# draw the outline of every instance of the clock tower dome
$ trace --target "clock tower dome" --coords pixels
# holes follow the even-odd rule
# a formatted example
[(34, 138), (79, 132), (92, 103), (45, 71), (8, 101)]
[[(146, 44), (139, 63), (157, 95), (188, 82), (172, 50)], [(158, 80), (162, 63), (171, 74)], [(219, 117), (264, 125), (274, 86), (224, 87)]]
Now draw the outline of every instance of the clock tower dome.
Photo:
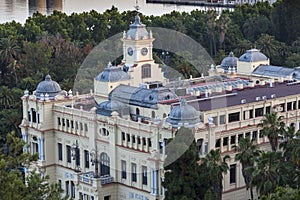
[(153, 60), (152, 55), (152, 49), (153, 45), (152, 44), (155, 39), (152, 36), (152, 31), (148, 32), (145, 25), (141, 23), (141, 21), (139, 16), (138, 13), (135, 17), (135, 19), (134, 23), (130, 25), (130, 29), (126, 32), (124, 31), (122, 40), (123, 42), (123, 62), (129, 65), (133, 65), (139, 63), (137, 62), (151, 61)]
[(123, 47), (123, 58), (122, 63), (124, 67), (126, 67), (131, 78), (130, 85), (133, 86), (138, 86), (143, 83), (148, 82), (158, 81), (163, 83), (167, 82), (163, 75), (162, 69), (160, 68), (158, 64), (154, 63), (152, 51), (153, 49), (153, 41), (155, 40), (152, 35), (152, 31), (151, 30), (148, 32), (145, 25), (141, 22), (141, 20), (138, 13), (135, 17), (134, 23), (130, 24), (130, 29), (126, 32), (125, 30), (122, 37)]

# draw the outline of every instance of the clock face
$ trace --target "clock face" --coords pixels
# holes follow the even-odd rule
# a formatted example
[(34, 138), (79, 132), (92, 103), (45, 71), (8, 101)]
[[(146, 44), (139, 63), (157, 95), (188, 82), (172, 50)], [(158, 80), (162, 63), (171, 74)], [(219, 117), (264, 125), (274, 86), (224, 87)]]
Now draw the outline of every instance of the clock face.
[(133, 55), (133, 50), (130, 46), (127, 51), (128, 55), (131, 56)]
[(141, 49), (141, 53), (143, 56), (147, 55), (148, 51), (148, 49), (147, 48), (143, 48)]

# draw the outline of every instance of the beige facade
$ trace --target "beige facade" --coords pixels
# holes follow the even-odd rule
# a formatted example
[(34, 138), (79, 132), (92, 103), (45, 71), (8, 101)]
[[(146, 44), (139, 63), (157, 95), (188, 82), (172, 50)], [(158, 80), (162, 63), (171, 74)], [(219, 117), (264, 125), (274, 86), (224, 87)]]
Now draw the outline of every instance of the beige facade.
[[(296, 84), (287, 84), (283, 82), (275, 82), (271, 85), (262, 85), (246, 78), (242, 79), (236, 77), (219, 82), (210, 82), (203, 84), (205, 77), (191, 79), (184, 81), (191, 84), (180, 95), (173, 86), (179, 83), (168, 83), (164, 77), (161, 69), (152, 59), (152, 34), (138, 29), (144, 27), (136, 17), (136, 24), (123, 36), (124, 48), (124, 56), (123, 63), (116, 67), (109, 66), (104, 74), (95, 79), (95, 93), (73, 96), (71, 92), (67, 93), (60, 90), (59, 85), (48, 77), (40, 83), (35, 93), (31, 94), (25, 92), (22, 98), (23, 108), (23, 119), (20, 125), (24, 139), (31, 147), (24, 150), (39, 154), (39, 159), (33, 166), (42, 173), (49, 174), (51, 182), (58, 182), (65, 193), (74, 199), (82, 199), (119, 200), (136, 199), (151, 200), (164, 199), (165, 190), (162, 186), (165, 172), (163, 166), (165, 156), (165, 139), (173, 138), (177, 128), (181, 126), (187, 126), (194, 130), (198, 153), (200, 157), (204, 157), (209, 150), (217, 148), (221, 149), (223, 155), (231, 155), (229, 174), (224, 175), (223, 186), (224, 194), (222, 199), (248, 199), (249, 195), (245, 188), (244, 180), (242, 176), (240, 163), (235, 161), (232, 146), (238, 143), (238, 139), (242, 137), (249, 137), (256, 141), (262, 149), (269, 148), (267, 138), (262, 137), (257, 126), (265, 113), (269, 113), (274, 110), (283, 115), (287, 124), (292, 124), (299, 129), (300, 105), (300, 86)], [(124, 74), (122, 69), (128, 69), (129, 78), (116, 80), (117, 75)], [(48, 83), (57, 86), (51, 91), (44, 91)], [(141, 52), (141, 48), (147, 48), (141, 56), (134, 53)], [(151, 66), (145, 72), (142, 68), (145, 64)], [(153, 84), (159, 88), (151, 89)], [(115, 96), (113, 100), (108, 94)], [(187, 118), (194, 121), (186, 121)], [(138, 31), (134, 32), (135, 27)]]

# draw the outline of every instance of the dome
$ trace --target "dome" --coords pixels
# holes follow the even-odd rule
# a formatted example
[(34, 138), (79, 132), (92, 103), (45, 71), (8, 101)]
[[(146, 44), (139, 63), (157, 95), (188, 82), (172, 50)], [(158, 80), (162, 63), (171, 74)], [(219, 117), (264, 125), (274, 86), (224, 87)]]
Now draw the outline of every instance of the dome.
[(148, 32), (145, 27), (146, 27), (145, 25), (141, 23), (139, 15), (138, 14), (135, 16), (135, 20), (134, 23), (130, 25), (130, 29), (127, 32), (125, 36), (125, 39), (137, 40), (144, 39), (149, 39), (150, 37), (149, 33)]
[(110, 62), (107, 67), (104, 70), (104, 71), (99, 74), (96, 78), (97, 81), (106, 82), (116, 82), (125, 80), (129, 80), (130, 78), (130, 76), (125, 72), (120, 68), (122, 67), (112, 66), (112, 65)]
[(45, 78), (45, 80), (39, 83), (35, 92), (35, 96), (38, 97), (42, 96), (46, 94), (48, 94), (50, 99), (52, 98), (52, 99), (57, 95), (59, 95), (62, 91), (59, 84), (57, 82), (53, 81), (52, 80), (50, 75), (47, 75)]
[(167, 120), (167, 122), (173, 125), (173, 127), (179, 127), (180, 125), (179, 123), (183, 124), (181, 125), (188, 124), (189, 126), (193, 126), (200, 122), (199, 112), (193, 107), (187, 104), (186, 100), (184, 99), (182, 99), (179, 106), (174, 107), (171, 111), (171, 112)]
[(257, 49), (250, 49), (252, 50), (247, 50), (247, 52), (241, 56), (240, 55), (239, 61), (248, 62), (254, 62), (265, 61), (269, 59), (262, 53)]
[(221, 67), (225, 69), (226, 67), (228, 70), (228, 67), (236, 67), (237, 65), (238, 58), (234, 56), (233, 52), (230, 52), (228, 57), (226, 57), (222, 60), (221, 65)]
[(115, 100), (113, 101), (109, 100), (111, 101), (106, 101), (101, 103), (97, 106), (97, 110), (96, 113), (99, 114), (106, 116), (111, 116), (113, 112), (117, 112), (121, 115), (124, 115), (129, 113), (129, 109), (128, 106), (127, 106), (121, 102)]

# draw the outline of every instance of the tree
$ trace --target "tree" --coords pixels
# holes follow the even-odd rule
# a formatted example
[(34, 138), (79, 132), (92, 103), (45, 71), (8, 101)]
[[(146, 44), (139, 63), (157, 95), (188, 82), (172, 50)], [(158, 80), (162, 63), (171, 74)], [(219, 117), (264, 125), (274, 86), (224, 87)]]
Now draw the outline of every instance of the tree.
[(223, 187), (222, 183), (223, 177), (223, 173), (226, 174), (229, 168), (227, 161), (231, 158), (227, 155), (226, 155), (222, 158), (221, 152), (220, 149), (215, 149), (217, 150), (212, 149), (206, 156), (205, 158), (202, 158), (200, 162), (202, 166), (204, 166), (206, 170), (206, 174), (208, 175), (208, 180), (209, 184), (212, 188), (211, 189), (215, 192), (216, 196), (216, 200), (221, 200), (222, 198), (222, 193)]
[(262, 196), (262, 200), (273, 200), (277, 199), (284, 200), (299, 200), (300, 198), (300, 189), (295, 189), (288, 187), (277, 187), (275, 190), (275, 192), (263, 197)]
[(262, 136), (267, 136), (273, 152), (277, 152), (276, 151), (278, 147), (278, 141), (279, 135), (282, 131), (283, 127), (284, 127), (283, 116), (278, 116), (276, 112), (272, 112), (274, 113), (266, 114), (265, 114), (264, 118), (260, 121), (262, 122), (258, 124), (258, 127), (262, 128), (260, 132), (264, 135)]
[(235, 160), (240, 162), (242, 166), (242, 174), (244, 178), (247, 191), (250, 188), (251, 199), (253, 199), (253, 192), (251, 184), (250, 184), (252, 176), (251, 172), (248, 170), (246, 170), (250, 167), (253, 167), (257, 159), (260, 154), (260, 150), (259, 152), (258, 147), (256, 144), (255, 145), (253, 140), (249, 140), (251, 139), (248, 137), (244, 138), (240, 138), (239, 143), (238, 141), (238, 146), (233, 146), (235, 152), (237, 152), (237, 154), (235, 156)]
[[(227, 33), (229, 26), (229, 25), (231, 22), (231, 20), (228, 14), (229, 13), (223, 13), (217, 21), (217, 26), (219, 30), (220, 37), (219, 40), (220, 48), (222, 48), (222, 44), (224, 43), (226, 33)], [(225, 44), (223, 49), (225, 50)]]
[[(195, 141), (191, 130), (183, 127), (181, 127), (176, 134), (175, 138), (169, 141), (166, 147), (166, 151), (167, 157), (164, 164), (169, 163), (165, 168), (165, 179), (163, 184), (166, 189), (166, 193), (165, 200), (182, 199), (202, 199), (201, 196), (203, 197), (204, 193), (203, 188), (205, 188), (205, 178), (199, 181), (199, 177), (205, 175), (205, 173), (201, 174), (199, 172), (200, 168), (198, 162), (197, 164), (198, 159)], [(183, 154), (178, 158), (177, 158), (182, 152)]]
[(21, 48), (20, 48), (15, 40), (9, 37), (10, 38), (4, 38), (0, 39), (0, 52), (1, 76), (1, 84), (6, 84), (7, 82), (7, 76), (11, 74), (7, 73), (9, 72), (8, 67), (11, 65), (16, 65), (16, 63), (19, 57), (21, 52)]
[(293, 174), (294, 170), (295, 170), (293, 166), (289, 165), (289, 163), (285, 161), (285, 158), (283, 157), (281, 152), (266, 152), (262, 151), (261, 155), (257, 161), (257, 165), (248, 169), (250, 171), (252, 171), (251, 185), (256, 187), (257, 191), (262, 195), (267, 195), (275, 191), (275, 188), (279, 186), (285, 186), (291, 182), (290, 178), (290, 174)]
[(215, 10), (208, 10), (206, 14), (206, 21), (207, 33), (210, 39), (210, 55), (212, 56), (216, 54), (216, 43), (215, 36), (216, 22), (217, 14)]
[(34, 171), (26, 176), (26, 183), (23, 175), (21, 170), (25, 167), (29, 167), (32, 161), (37, 160), (37, 154), (32, 155), (28, 152), (22, 152), (25, 145), (24, 141), (20, 138), (15, 136), (13, 132), (6, 135), (6, 145), (1, 148), (0, 155), (0, 185), (4, 186), (0, 191), (0, 195), (5, 198), (9, 200), (18, 199), (31, 200), (29, 199), (48, 200), (60, 199), (61, 194), (62, 190), (58, 188), (58, 184), (49, 184), (48, 181), (49, 177), (45, 176), (41, 176), (41, 174)]

